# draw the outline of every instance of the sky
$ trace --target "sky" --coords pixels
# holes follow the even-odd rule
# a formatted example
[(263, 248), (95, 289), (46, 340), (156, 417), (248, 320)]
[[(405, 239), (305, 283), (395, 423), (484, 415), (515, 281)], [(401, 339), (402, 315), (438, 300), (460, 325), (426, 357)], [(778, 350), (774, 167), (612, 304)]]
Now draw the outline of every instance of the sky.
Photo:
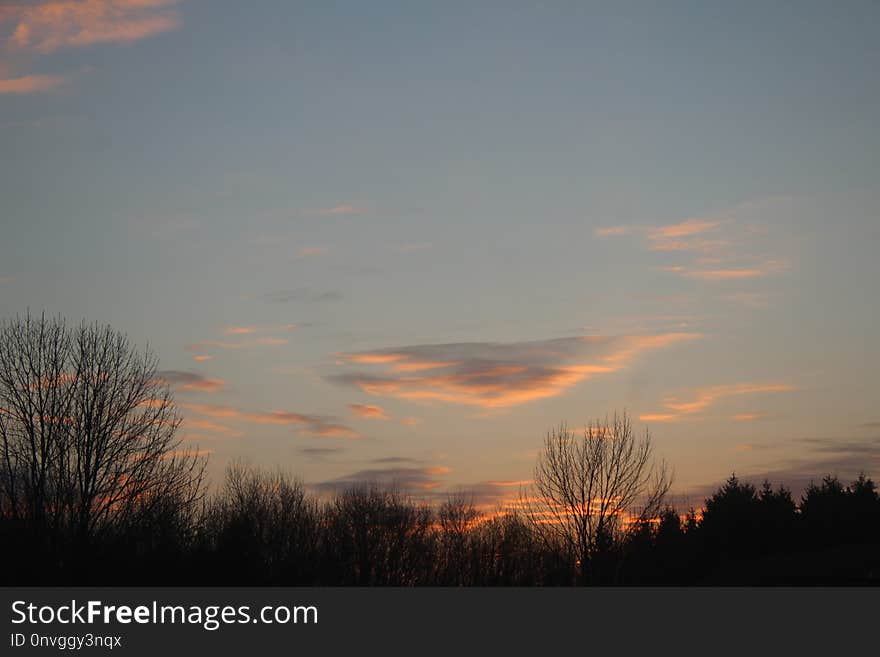
[(318, 490), (375, 480), (430, 499), (464, 489), (485, 507), (502, 503), (529, 480), (546, 431), (564, 421), (573, 429), (624, 410), (675, 471), (675, 494), (691, 503), (731, 474), (800, 486), (827, 473), (880, 475), (880, 403), (877, 291), (880, 237), (880, 4), (799, 2), (308, 2), (200, 0), (1, 0), (0, 10), (0, 318), (33, 311), (109, 324), (155, 351), (184, 418), (183, 439), (210, 455), (209, 476), (217, 483), (231, 459), (284, 468)]

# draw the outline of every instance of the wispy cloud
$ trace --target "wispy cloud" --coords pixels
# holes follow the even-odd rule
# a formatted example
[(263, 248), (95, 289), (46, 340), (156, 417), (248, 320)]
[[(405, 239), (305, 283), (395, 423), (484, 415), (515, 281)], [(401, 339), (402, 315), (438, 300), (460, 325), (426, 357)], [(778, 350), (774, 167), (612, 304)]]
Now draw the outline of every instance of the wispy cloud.
[(647, 229), (643, 227), (624, 225), (619, 225), (615, 226), (599, 227), (594, 230), (595, 236), (602, 238), (606, 237), (628, 235), (637, 232), (642, 232)]
[(370, 212), (370, 207), (364, 204), (346, 203), (338, 203), (340, 204), (324, 207), (299, 210), (293, 214), (300, 216), (329, 217), (340, 216), (362, 215)]
[(191, 429), (195, 429), (200, 432), (207, 432), (214, 435), (220, 435), (226, 437), (240, 437), (244, 435), (242, 432), (223, 425), (203, 419), (189, 418), (184, 419), (183, 427), (189, 435)]
[(157, 376), (179, 390), (189, 391), (212, 392), (216, 392), (222, 390), (226, 387), (226, 382), (221, 379), (209, 378), (195, 372), (189, 371), (166, 370), (158, 372)]
[(177, 6), (181, 0), (43, 0), (16, 2), (0, 5), (0, 41), (7, 56), (6, 61), (0, 60), (0, 95), (24, 95), (56, 90), (72, 81), (76, 74), (41, 74), (25, 71), (11, 72), (12, 56), (16, 62), (28, 61), (34, 55), (47, 55), (63, 49), (87, 47), (100, 44), (127, 44), (178, 28), (182, 22)]
[(312, 447), (298, 449), (298, 452), (309, 458), (316, 459), (322, 459), (335, 454), (342, 452), (342, 448)]
[(381, 407), (377, 405), (367, 404), (358, 404), (354, 403), (349, 405), (349, 409), (355, 414), (363, 418), (371, 419), (384, 420), (390, 419), (385, 410)]
[(743, 203), (725, 212), (707, 217), (698, 217), (663, 225), (620, 225), (595, 228), (594, 235), (598, 238), (606, 238), (633, 235), (640, 237), (648, 251), (664, 254), (676, 254), (686, 262), (660, 265), (658, 269), (691, 279), (712, 282), (749, 280), (783, 272), (791, 267), (787, 260), (767, 253), (757, 241), (767, 239), (766, 227), (753, 223), (750, 218), (779, 208), (781, 203), (787, 203), (790, 199), (768, 199), (762, 202)]
[(635, 234), (641, 235), (647, 242), (649, 250), (662, 251), (707, 251), (721, 247), (727, 244), (726, 240), (716, 239), (706, 239), (698, 236), (717, 230), (722, 222), (703, 219), (688, 219), (677, 223), (658, 226), (636, 226), (626, 225), (602, 227), (595, 229), (594, 234), (598, 237), (602, 238)]
[(741, 422), (755, 421), (763, 419), (765, 415), (761, 413), (740, 413), (732, 416), (733, 420)]
[(349, 427), (338, 422), (335, 418), (327, 416), (278, 410), (265, 412), (244, 411), (230, 406), (186, 402), (178, 404), (182, 407), (204, 417), (224, 418), (229, 421), (237, 421), (260, 424), (293, 425), (298, 427), (308, 434), (321, 437), (334, 438), (360, 438), (359, 434)]
[(587, 336), (514, 343), (459, 343), (410, 346), (373, 351), (337, 354), (337, 364), (370, 366), (372, 371), (351, 371), (327, 377), (331, 382), (354, 386), (369, 394), (413, 400), (436, 401), (478, 406), (488, 409), (503, 408), (558, 395), (580, 382), (594, 376), (616, 372), (629, 364), (641, 353), (699, 337), (696, 333), (668, 333), (670, 334), (613, 337)]
[[(713, 386), (696, 391), (691, 399), (683, 400), (677, 397), (666, 398), (663, 403), (664, 411), (655, 413), (640, 414), (641, 421), (666, 422), (674, 422), (703, 412), (717, 402), (725, 398), (764, 393), (772, 393), (790, 391), (795, 388), (787, 384), (765, 384), (744, 383), (738, 384)], [(758, 415), (753, 413), (739, 416), (736, 418), (742, 420), (758, 419)]]
[(129, 43), (178, 28), (181, 24), (180, 14), (176, 7), (180, 0), (50, 0), (45, 2), (19, 3), (0, 8), (0, 22), (8, 33), (7, 48), (11, 50), (49, 54), (64, 48), (78, 48), (104, 43)]
[(304, 259), (318, 257), (326, 255), (328, 252), (328, 248), (321, 246), (304, 246), (297, 250), (295, 255), (296, 259)]
[(400, 467), (365, 469), (331, 480), (314, 484), (314, 488), (325, 491), (336, 491), (376, 484), (385, 487), (393, 488), (403, 493), (418, 494), (432, 491), (443, 484), (441, 477), (450, 473), (450, 469), (443, 466), (426, 466), (424, 467)]
[(716, 269), (696, 268), (689, 268), (683, 267), (678, 270), (684, 277), (708, 281), (739, 280), (763, 277), (771, 274), (783, 272), (789, 268), (789, 264), (785, 261), (779, 260), (764, 260), (752, 266)]
[(232, 326), (224, 329), (223, 333), (227, 335), (248, 335), (257, 333), (258, 329), (254, 327)]
[(342, 294), (338, 291), (333, 290), (317, 291), (306, 288), (296, 288), (270, 293), (265, 295), (265, 300), (275, 303), (305, 302), (308, 303), (323, 303), (327, 302), (338, 301), (342, 299)]
[(222, 335), (232, 338), (242, 338), (234, 342), (223, 340), (208, 340), (186, 344), (183, 348), (189, 352), (195, 353), (194, 360), (211, 360), (213, 356), (203, 352), (218, 350), (236, 350), (251, 347), (275, 347), (289, 344), (289, 339), (281, 336), (288, 334), (298, 328), (300, 324), (292, 323), (278, 326), (250, 326), (240, 325), (224, 327), (221, 331)]
[(22, 95), (49, 91), (57, 88), (63, 85), (67, 80), (64, 76), (54, 75), (43, 75), (34, 74), (13, 78), (0, 79), (0, 94), (15, 95)]
[(492, 481), (484, 481), (462, 486), (455, 492), (462, 495), (478, 509), (490, 517), (500, 510), (502, 512), (516, 508), (520, 499), (520, 494), (526, 492), (527, 488), (533, 484), (533, 480), (496, 480)]

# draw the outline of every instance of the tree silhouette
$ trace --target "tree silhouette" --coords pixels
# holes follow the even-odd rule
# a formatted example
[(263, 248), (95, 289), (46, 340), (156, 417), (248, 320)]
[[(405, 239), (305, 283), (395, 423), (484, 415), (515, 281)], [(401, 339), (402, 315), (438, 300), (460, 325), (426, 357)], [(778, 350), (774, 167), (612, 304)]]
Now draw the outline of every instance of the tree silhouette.
[(182, 450), (177, 431), (180, 421), (167, 384), (157, 376), (157, 360), (149, 351), (137, 352), (126, 336), (106, 326), (81, 324), (73, 329), (61, 319), (34, 318), (29, 315), (0, 324), (0, 513), (8, 527), (18, 527), (25, 538), (21, 543), (35, 560), (41, 552), (52, 557), (47, 563), (72, 560), (89, 554), (89, 546), (99, 538), (120, 537), (148, 518), (150, 522), (192, 509), (200, 496), (204, 461), (194, 451)]
[(452, 494), (439, 507), (436, 512), (436, 524), (438, 557), (436, 561), (437, 572), (436, 577), (438, 583), (451, 586), (459, 586), (466, 585), (472, 581), (475, 575), (475, 537), (474, 526), (480, 519), (480, 514), (469, 499), (464, 494)]
[(427, 573), (432, 570), (432, 513), (430, 507), (418, 505), (395, 490), (382, 490), (376, 485), (366, 485), (345, 490), (337, 494), (326, 507), (323, 520), (325, 535), (324, 542), (325, 574), (329, 574), (335, 584), (354, 585), (381, 585), (410, 586), (427, 580)]
[(880, 540), (880, 504), (875, 483), (869, 478), (862, 474), (849, 486), (845, 488), (836, 476), (826, 476), (818, 486), (812, 482), (805, 492), (801, 504), (801, 512), (807, 540), (818, 546), (826, 546), (838, 543), (857, 542), (865, 540)]
[(307, 496), (302, 484), (281, 471), (265, 471), (237, 461), (227, 467), (224, 485), (207, 510), (205, 532), (209, 550), (214, 552), (217, 567), (233, 571), (241, 584), (277, 584), (300, 585), (313, 583), (317, 572), (319, 511), (317, 502)]
[(643, 521), (656, 516), (671, 485), (671, 478), (664, 463), (654, 462), (651, 436), (647, 431), (642, 438), (637, 438), (627, 414), (613, 416), (611, 421), (598, 421), (585, 428), (581, 436), (577, 436), (564, 425), (549, 431), (535, 468), (533, 486), (521, 494), (522, 505), (534, 531), (550, 546), (563, 545), (577, 565), (579, 582), (600, 581), (609, 568), (607, 554)]
[(373, 484), (330, 493), (321, 487), (311, 489), (286, 473), (233, 462), (216, 493), (203, 499), (204, 458), (182, 447), (177, 431), (181, 420), (151, 352), (136, 350), (125, 336), (98, 324), (69, 327), (63, 320), (27, 316), (0, 324), (0, 557), (6, 565), (3, 584), (151, 584), (528, 586), (586, 584), (880, 584), (880, 497), (875, 482), (863, 474), (846, 486), (833, 474), (807, 487), (798, 505), (787, 488), (766, 481), (759, 487), (732, 476), (697, 508), (683, 515), (663, 503), (671, 482), (664, 463), (655, 461), (649, 433), (637, 438), (626, 415), (590, 425), (579, 436), (562, 426), (549, 431), (536, 463), (533, 486), (521, 490), (519, 503), (506, 503), (486, 515), (463, 492), (438, 501), (429, 491), (417, 499)]

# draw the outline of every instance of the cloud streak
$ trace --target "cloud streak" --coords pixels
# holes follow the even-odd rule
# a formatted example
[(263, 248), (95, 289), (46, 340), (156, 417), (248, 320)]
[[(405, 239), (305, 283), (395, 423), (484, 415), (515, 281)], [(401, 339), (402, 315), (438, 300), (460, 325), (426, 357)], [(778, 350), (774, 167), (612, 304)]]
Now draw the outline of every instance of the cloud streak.
[(420, 345), (361, 352), (337, 354), (337, 365), (368, 367), (328, 376), (328, 380), (336, 384), (352, 386), (372, 395), (420, 401), (436, 401), (494, 409), (510, 407), (539, 399), (557, 396), (582, 381), (598, 375), (620, 371), (642, 353), (700, 337), (695, 333), (669, 333), (658, 335), (624, 336), (614, 337), (586, 336), (527, 342), (501, 343), (485, 342)]
[(186, 391), (217, 392), (226, 388), (226, 382), (221, 379), (209, 378), (195, 372), (189, 371), (167, 370), (158, 372), (157, 376), (161, 379), (177, 389)]
[(633, 235), (640, 236), (648, 251), (660, 253), (674, 253), (690, 261), (659, 266), (660, 270), (676, 274), (685, 278), (708, 282), (741, 281), (760, 278), (786, 271), (790, 268), (788, 261), (760, 252), (754, 253), (756, 236), (764, 235), (766, 231), (761, 227), (743, 220), (755, 213), (768, 212), (778, 209), (780, 199), (769, 199), (762, 202), (744, 203), (723, 214), (707, 218), (690, 218), (679, 222), (663, 225), (623, 225), (599, 227), (594, 230), (594, 235), (601, 239)]
[(274, 347), (286, 345), (290, 341), (285, 337), (279, 337), (278, 333), (288, 333), (297, 329), (299, 325), (294, 323), (290, 323), (282, 326), (263, 327), (249, 326), (229, 326), (221, 330), (222, 334), (231, 338), (240, 338), (237, 342), (232, 342), (225, 340), (208, 340), (186, 344), (183, 349), (194, 354), (193, 360), (211, 360), (213, 356), (204, 354), (205, 351), (226, 350), (236, 350), (251, 347)]
[(27, 75), (15, 78), (0, 79), (0, 94), (13, 95), (24, 95), (49, 91), (57, 88), (64, 84), (67, 80), (65, 77), (56, 75)]
[(336, 290), (322, 291), (314, 291), (307, 288), (298, 288), (269, 293), (263, 297), (268, 301), (274, 303), (307, 302), (305, 303), (323, 303), (327, 302), (338, 301), (342, 299), (342, 294)]
[(327, 416), (279, 410), (264, 412), (244, 411), (230, 406), (196, 403), (179, 403), (180, 406), (202, 416), (256, 424), (289, 425), (299, 427), (303, 432), (314, 436), (330, 438), (359, 438), (360, 434), (344, 424), (337, 422), (335, 418)]
[[(667, 398), (663, 403), (664, 408), (663, 412), (650, 413), (640, 415), (640, 420), (655, 422), (675, 422), (701, 413), (722, 399), (739, 396), (790, 391), (795, 388), (786, 384), (765, 384), (744, 383), (738, 384), (713, 386), (698, 390), (690, 400), (683, 400), (677, 397)], [(752, 413), (745, 413), (734, 417), (741, 421), (757, 419), (762, 416)]]
[(10, 32), (6, 45), (10, 50), (49, 54), (65, 48), (80, 48), (105, 43), (123, 44), (130, 43), (179, 28), (182, 22), (176, 6), (180, 0), (51, 0), (32, 4), (18, 4), (0, 9), (0, 23), (6, 28), (3, 32)]
[(366, 214), (371, 210), (365, 205), (361, 205), (350, 203), (341, 203), (333, 206), (300, 210), (295, 213), (295, 215), (321, 217), (350, 216)]
[(727, 240), (715, 239), (708, 240), (699, 236), (711, 232), (717, 231), (722, 222), (703, 219), (688, 219), (678, 223), (658, 226), (630, 226), (626, 225), (595, 228), (594, 234), (600, 238), (639, 234), (648, 244), (648, 249), (656, 251), (709, 251), (727, 245)]
[(384, 420), (390, 419), (385, 410), (381, 407), (377, 405), (367, 404), (353, 404), (349, 404), (349, 409), (355, 414), (363, 418), (369, 419)]
[(450, 469), (443, 466), (428, 466), (424, 467), (398, 467), (365, 469), (331, 480), (311, 485), (317, 490), (330, 492), (373, 485), (378, 485), (395, 489), (403, 493), (416, 494), (423, 494), (428, 493), (441, 486), (443, 482), (440, 477), (450, 473)]

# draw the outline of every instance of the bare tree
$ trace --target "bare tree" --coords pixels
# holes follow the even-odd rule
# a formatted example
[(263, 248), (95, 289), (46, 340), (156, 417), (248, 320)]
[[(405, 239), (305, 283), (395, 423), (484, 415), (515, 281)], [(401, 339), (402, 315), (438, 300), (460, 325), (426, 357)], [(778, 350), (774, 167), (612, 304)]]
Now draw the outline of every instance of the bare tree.
[(220, 564), (230, 573), (234, 573), (246, 584), (262, 583), (311, 584), (317, 573), (317, 546), (319, 515), (317, 502), (308, 497), (301, 482), (280, 470), (265, 470), (240, 461), (227, 465), (225, 484), (208, 509), (205, 529), (215, 549), (223, 559)]
[(549, 432), (536, 464), (533, 485), (521, 492), (521, 505), (536, 532), (549, 547), (561, 547), (575, 559), (581, 583), (598, 577), (599, 557), (641, 523), (657, 517), (671, 484), (671, 477), (664, 462), (654, 462), (651, 435), (647, 432), (639, 439), (635, 434), (626, 413), (587, 426), (579, 437), (563, 425)]
[(412, 586), (424, 581), (431, 570), (433, 557), (431, 528), (433, 519), (432, 508), (419, 504), (395, 489), (383, 490), (376, 484), (366, 484), (340, 491), (324, 509), (324, 520), (326, 557), (331, 570), (337, 573), (336, 583), (347, 585), (375, 585)]
[(0, 516), (24, 526), (36, 536), (53, 542), (68, 540), (83, 546), (100, 533), (123, 528), (145, 517), (167, 516), (169, 502), (177, 509), (193, 506), (201, 494), (205, 460), (195, 451), (182, 449), (177, 432), (181, 420), (176, 411), (168, 384), (157, 375), (158, 361), (149, 350), (137, 351), (126, 336), (106, 326), (82, 324), (71, 329), (62, 319), (35, 318), (29, 315), (0, 323)]
[(436, 577), (438, 583), (449, 586), (462, 586), (472, 582), (474, 567), (473, 551), (474, 549), (475, 527), (481, 520), (481, 515), (473, 504), (472, 500), (463, 493), (451, 493), (436, 511), (435, 531), (437, 540)]

